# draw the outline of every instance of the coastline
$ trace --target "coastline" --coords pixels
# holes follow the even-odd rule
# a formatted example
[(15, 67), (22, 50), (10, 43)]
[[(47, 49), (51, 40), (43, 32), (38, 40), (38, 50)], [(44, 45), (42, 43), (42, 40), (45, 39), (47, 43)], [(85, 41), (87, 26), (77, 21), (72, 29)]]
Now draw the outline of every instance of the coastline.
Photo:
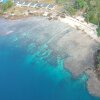
[[(83, 16), (78, 16), (74, 18), (75, 17), (67, 16), (64, 18), (59, 18), (59, 19), (61, 22), (69, 24), (70, 26), (77, 30), (83, 31), (83, 33), (85, 33), (89, 36), (94, 40), (100, 43), (100, 39), (97, 35), (97, 31), (96, 30), (97, 26), (91, 23), (88, 23), (84, 20), (85, 19), (81, 17)], [(80, 17), (79, 18), (79, 19), (76, 18)]]
[[(94, 66), (90, 67), (92, 66), (87, 66), (85, 69), (83, 65), (84, 71), (83, 69), (79, 69), (79, 71), (80, 72), (74, 70), (79, 67), (76, 66), (75, 68), (73, 67), (74, 68), (69, 68), (69, 69), (72, 73), (74, 76), (78, 76), (79, 72), (81, 75), (81, 73), (85, 72), (88, 76), (89, 77), (87, 81), (87, 88), (90, 94), (95, 96), (100, 97), (100, 81), (97, 76), (97, 74), (95, 68), (96, 66), (95, 65), (93, 60), (94, 60), (96, 59), (91, 59), (91, 61), (88, 61)], [(82, 31), (82, 33), (84, 33), (88, 35), (89, 37), (99, 43), (98, 44), (100, 43), (100, 38), (98, 37), (97, 37), (96, 33), (97, 35), (96, 29), (97, 27), (96, 26), (92, 27), (91, 26), (93, 26), (93, 24), (91, 25), (91, 23), (88, 24), (84, 21), (82, 22), (78, 20), (75, 18), (71, 18), (70, 16), (66, 16), (66, 17), (65, 19), (59, 18), (59, 19), (61, 22), (69, 24), (70, 26), (77, 30)], [(95, 51), (91, 52), (90, 55), (93, 55), (89, 58), (94, 58), (94, 53), (99, 49), (95, 49)], [(88, 60), (87, 57), (86, 59)], [(69, 65), (71, 64), (70, 62)], [(75, 65), (74, 63), (73, 66)], [(91, 62), (92, 60), (93, 62)], [(81, 63), (80, 61), (79, 63)], [(66, 64), (65, 65), (66, 67)]]
[[(68, 24), (68, 23), (70, 24), (68, 25), (72, 27), (70, 32), (62, 37), (62, 40), (61, 38), (59, 42), (58, 40), (56, 44), (59, 50), (60, 47), (64, 52), (62, 51), (67, 54), (67, 53), (71, 54), (69, 56), (69, 58), (65, 58), (65, 60), (64, 67), (69, 70), (70, 70), (73, 75), (73, 76), (77, 77), (79, 75), (84, 72), (86, 72), (86, 73), (89, 77), (88, 81), (87, 82), (87, 87), (89, 91), (89, 93), (95, 96), (100, 96), (100, 84), (99, 86), (100, 81), (98, 81), (98, 80), (94, 71), (93, 72), (94, 67), (93, 56), (94, 52), (98, 49), (96, 48), (98, 44), (97, 42), (99, 42), (97, 38), (97, 37), (94, 36), (93, 40), (90, 35), (85, 32), (87, 34), (83, 34), (86, 29), (83, 32), (83, 28), (82, 30), (77, 30), (76, 25), (77, 24), (75, 24), (70, 25), (71, 24), (67, 21), (64, 21), (67, 19), (65, 18), (60, 19), (62, 18), (58, 19), (59, 22), (60, 20), (60, 22)], [(89, 70), (88, 72), (87, 68), (88, 70), (90, 67), (91, 71)], [(89, 33), (91, 33), (95, 30), (91, 30), (93, 31)], [(90, 37), (86, 36), (89, 35)], [(79, 43), (82, 42), (83, 44)], [(66, 48), (65, 49), (65, 50), (62, 49)], [(78, 34), (73, 34), (76, 33)], [(73, 27), (72, 25), (73, 25), (74, 25)], [(74, 29), (72, 28), (74, 27)], [(70, 42), (70, 46), (69, 44)], [(67, 44), (67, 48), (66, 46)], [(51, 48), (53, 48), (52, 46)], [(80, 24), (79, 25), (80, 27)]]
[(84, 72), (89, 76), (89, 78), (87, 82), (87, 88), (90, 94), (96, 96), (96, 97), (100, 97), (100, 80), (98, 80), (95, 70), (91, 69), (92, 70), (88, 70)]

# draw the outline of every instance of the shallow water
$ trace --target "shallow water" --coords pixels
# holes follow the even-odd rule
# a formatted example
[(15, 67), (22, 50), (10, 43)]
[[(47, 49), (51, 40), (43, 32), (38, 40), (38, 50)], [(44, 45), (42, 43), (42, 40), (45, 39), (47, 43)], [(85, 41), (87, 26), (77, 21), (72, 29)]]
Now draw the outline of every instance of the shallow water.
[[(53, 50), (49, 47), (49, 43), (51, 43), (55, 40), (56, 36), (50, 29), (49, 24), (51, 27), (52, 23), (53, 22), (44, 22), (44, 18), (43, 20), (44, 24), (38, 25), (38, 20), (32, 24), (31, 21), (26, 22), (27, 24), (20, 22), (21, 21), (14, 23), (13, 22), (9, 24), (9, 22), (2, 21), (1, 20), (2, 24), (0, 22), (0, 29), (3, 28), (2, 29), (0, 37), (0, 100), (100, 100), (100, 98), (97, 98), (90, 95), (87, 90), (86, 86), (86, 82), (88, 78), (84, 73), (81, 75), (76, 79), (72, 77), (71, 73), (63, 68), (63, 64), (64, 60), (58, 53), (54, 55)], [(60, 28), (57, 29), (56, 26), (52, 27), (52, 30), (56, 28), (56, 31), (58, 34), (59, 30), (62, 30), (67, 26), (62, 24), (58, 24), (58, 22), (55, 22), (55, 25), (58, 25)], [(52, 33), (50, 34), (46, 34), (46, 32)], [(41, 33), (44, 33), (45, 35), (44, 37)], [(2, 28), (2, 26), (2, 25), (6, 26)], [(7, 34), (2, 34), (3, 33), (9, 33)]]

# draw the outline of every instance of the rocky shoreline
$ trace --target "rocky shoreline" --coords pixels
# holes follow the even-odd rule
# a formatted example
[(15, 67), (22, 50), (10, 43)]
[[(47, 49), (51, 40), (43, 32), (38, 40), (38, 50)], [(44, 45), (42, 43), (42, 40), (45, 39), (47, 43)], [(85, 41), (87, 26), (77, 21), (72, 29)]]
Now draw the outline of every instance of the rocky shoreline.
[[(57, 52), (60, 52), (61, 57), (63, 55), (67, 55), (68, 53), (68, 57), (66, 58), (64, 58), (64, 67), (70, 71), (73, 75), (75, 77), (79, 76), (81, 73), (85, 72), (89, 77), (88, 81), (87, 82), (87, 86), (89, 93), (95, 96), (100, 96), (100, 82), (97, 77), (96, 71), (93, 69), (95, 68), (94, 65), (94, 54), (97, 50), (98, 43), (89, 37), (85, 34), (82, 34), (85, 32), (78, 30), (80, 31), (76, 30), (68, 25), (68, 32), (61, 37), (62, 38), (58, 37), (58, 38), (54, 44), (50, 46), (56, 53), (56, 51), (57, 50), (61, 50)], [(27, 19), (31, 19), (33, 20), (35, 19), (29, 18)]]
[(88, 81), (87, 82), (87, 87), (90, 94), (95, 96), (100, 97), (100, 80), (98, 80), (97, 75), (95, 72), (96, 71), (92, 69), (90, 70), (85, 71), (86, 73), (89, 77)]

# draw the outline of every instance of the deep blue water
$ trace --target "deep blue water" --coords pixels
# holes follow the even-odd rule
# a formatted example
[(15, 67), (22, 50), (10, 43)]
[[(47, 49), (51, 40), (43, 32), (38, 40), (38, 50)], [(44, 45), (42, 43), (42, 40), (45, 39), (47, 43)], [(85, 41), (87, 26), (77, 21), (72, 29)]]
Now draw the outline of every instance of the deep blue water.
[(59, 55), (55, 57), (52, 53), (52, 52), (48, 47), (48, 45), (44, 44), (38, 44), (37, 46), (37, 43), (32, 41), (31, 39), (27, 41), (24, 33), (19, 34), (17, 33), (13, 34), (5, 35), (0, 35), (0, 100), (100, 100), (100, 98), (97, 98), (90, 95), (87, 90), (86, 86), (87, 76), (84, 74), (80, 75), (77, 79), (74, 79), (69, 71), (65, 70), (63, 67), (63, 60)]

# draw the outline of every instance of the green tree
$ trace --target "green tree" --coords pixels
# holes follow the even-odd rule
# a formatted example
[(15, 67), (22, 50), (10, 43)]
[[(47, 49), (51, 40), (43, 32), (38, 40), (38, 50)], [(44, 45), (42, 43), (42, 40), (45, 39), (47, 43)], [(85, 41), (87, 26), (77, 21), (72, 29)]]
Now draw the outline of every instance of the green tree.
[(98, 27), (100, 27), (100, 14), (99, 12), (97, 16), (98, 18)]
[(2, 4), (2, 8), (3, 12), (7, 10), (9, 8), (13, 6), (13, 4), (12, 0), (8, 0), (7, 2)]
[(100, 36), (100, 27), (98, 27), (97, 30), (97, 36)]
[(82, 9), (84, 6), (85, 5), (85, 1), (83, 0), (76, 0), (75, 3), (77, 9)]

